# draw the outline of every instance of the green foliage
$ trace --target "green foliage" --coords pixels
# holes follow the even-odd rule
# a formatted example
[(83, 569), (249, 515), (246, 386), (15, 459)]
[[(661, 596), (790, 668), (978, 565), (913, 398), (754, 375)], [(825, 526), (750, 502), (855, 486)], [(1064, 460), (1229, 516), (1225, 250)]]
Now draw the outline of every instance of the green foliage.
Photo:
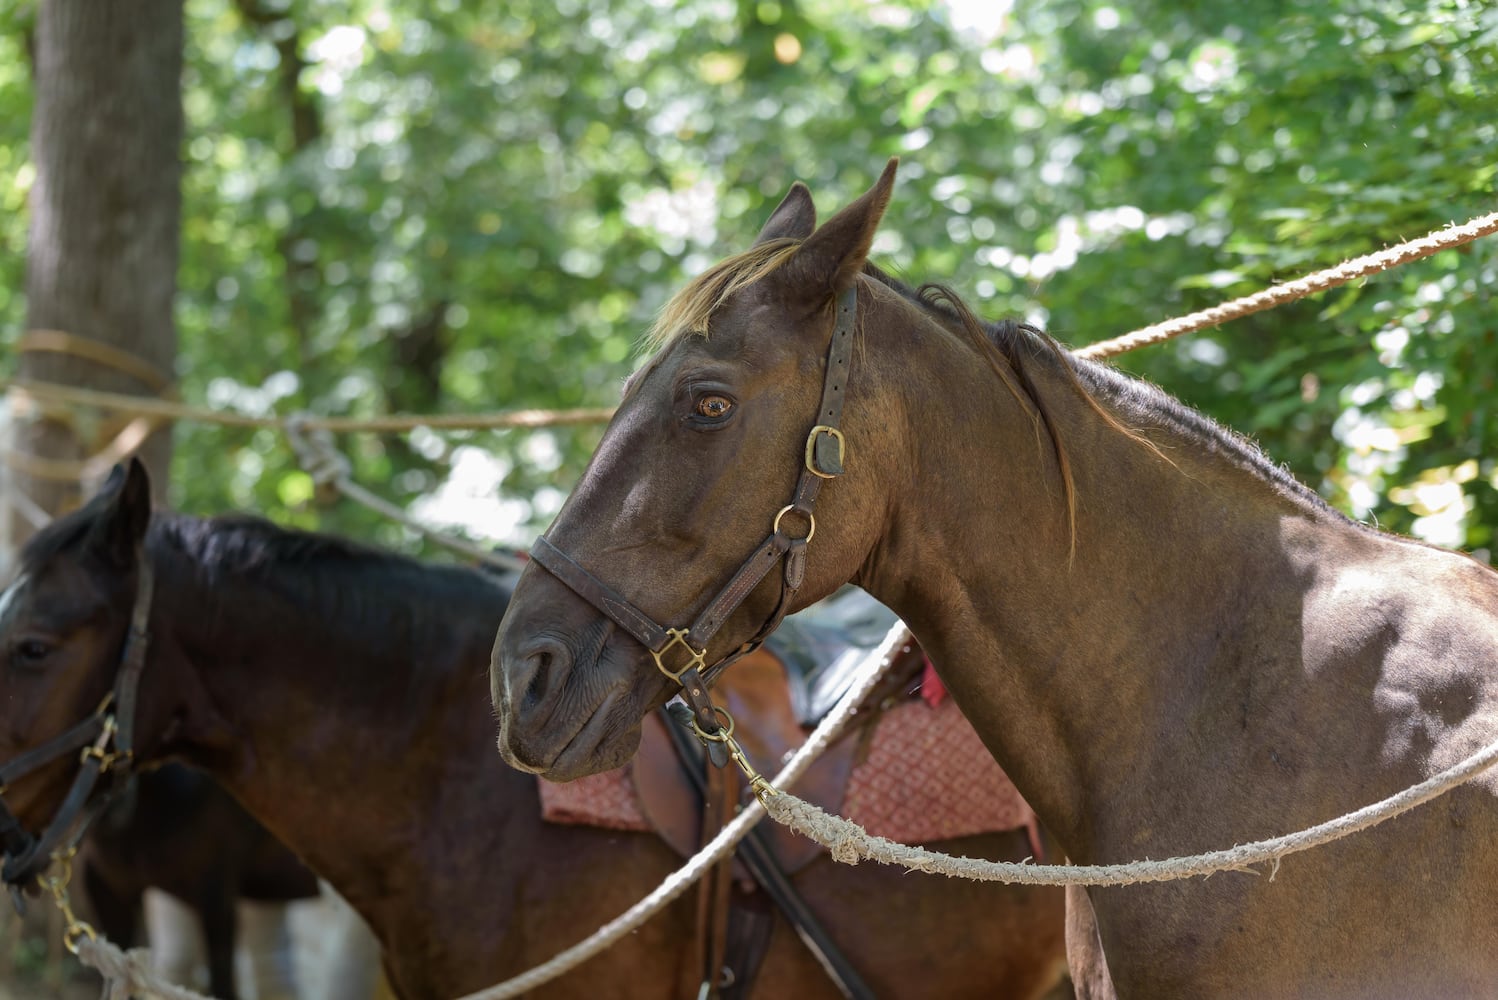
[[(191, 0), (179, 368), (186, 398), (262, 412), (368, 413), (611, 404), (652, 312), (685, 276), (747, 241), (792, 179), (806, 179), (826, 211), (864, 187), (891, 153), (904, 156), (901, 187), (876, 251), (902, 274), (950, 283), (991, 315), (1028, 314), (1074, 345), (1094, 341), (1491, 210), (1498, 163), (1498, 8), (1458, 0), (1196, 3), (1179, 0), (1043, 0), (1023, 5), (937, 0), (569, 0), (414, 4), (403, 0)], [(1248, 435), (1346, 510), (1449, 543), (1488, 547), (1498, 520), (1495, 282), (1498, 241), (1489, 241), (1125, 359), (1122, 363)], [(407, 505), (461, 478), (504, 493), (508, 506), (474, 508), (491, 524), (518, 517), (517, 540), (549, 518), (598, 439), (597, 428), (532, 434), (472, 434), (345, 437), (358, 480)], [(323, 507), (276, 434), (180, 427), (172, 495), (186, 509), (254, 508), (286, 521), (415, 544), (402, 530), (349, 506)], [(27, 89), (18, 21), (0, 37), (0, 165), (24, 163)], [(24, 172), (0, 185), (0, 242), (19, 249)], [(0, 257), (0, 321), (12, 332), (22, 317), (20, 263)]]
[(29, 60), (25, 53), (26, 38), (32, 22), (31, 12), (23, 7), (15, 6), (0, 12), (0, 346), (9, 347), (14, 341), (24, 308), (24, 249), (26, 242), (26, 198), (34, 172), (28, 160), (30, 109)]

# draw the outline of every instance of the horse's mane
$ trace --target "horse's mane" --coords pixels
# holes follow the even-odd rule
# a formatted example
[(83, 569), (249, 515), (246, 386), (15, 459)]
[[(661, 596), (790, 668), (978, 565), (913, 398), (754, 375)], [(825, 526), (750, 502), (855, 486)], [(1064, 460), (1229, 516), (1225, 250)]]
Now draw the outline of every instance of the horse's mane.
[(1132, 425), (1138, 427), (1154, 426), (1161, 427), (1220, 456), (1235, 466), (1255, 475), (1289, 498), (1308, 504), (1317, 510), (1360, 525), (1327, 502), (1322, 496), (1273, 461), (1253, 442), (1238, 432), (1222, 425), (1205, 414), (1182, 403), (1145, 379), (1124, 373), (1109, 366), (1072, 357), (1070, 361), (1088, 392), (1097, 398), (1104, 399)]
[[(1030, 324), (1012, 320), (989, 321), (978, 318), (952, 290), (943, 285), (926, 284), (914, 289), (870, 265), (865, 272), (915, 303), (974, 334), (978, 328), (1010, 364), (1044, 420), (1044, 402), (1035, 392), (1026, 366), (1038, 363), (1058, 368), (1090, 407), (1097, 411), (1111, 427), (1153, 451), (1166, 462), (1170, 461), (1143, 432), (1149, 427), (1162, 427), (1264, 480), (1284, 495), (1345, 519), (1326, 499), (1269, 459), (1262, 450), (1244, 436), (1179, 401), (1145, 379), (1122, 372), (1110, 366), (1077, 358), (1047, 333)], [(1051, 431), (1058, 456), (1064, 463), (1064, 449)], [(1097, 405), (1100, 400), (1109, 403), (1108, 410)]]
[(712, 314), (733, 294), (771, 274), (792, 257), (803, 241), (793, 239), (773, 239), (755, 245), (745, 251), (722, 260), (694, 278), (667, 301), (643, 341), (643, 350), (657, 355), (681, 338), (690, 335), (707, 336)]
[(212, 575), (252, 573), (276, 566), (318, 569), (320, 564), (358, 562), (371, 571), (394, 570), (411, 561), (402, 556), (341, 537), (284, 528), (264, 518), (246, 514), (230, 514), (204, 518), (162, 512), (153, 516), (153, 525), (162, 537)]
[(1034, 364), (1048, 364), (1061, 374), (1068, 387), (1111, 429), (1160, 455), (1155, 445), (1101, 407), (1078, 378), (1068, 353), (1058, 342), (1035, 326), (1013, 320), (989, 321), (981, 320), (952, 288), (941, 284), (927, 283), (915, 289), (868, 263), (863, 273), (887, 286), (961, 336), (987, 361), (991, 369), (1032, 420), (1037, 434), (1043, 429), (1049, 439), (1063, 489), (1069, 532), (1069, 557), (1075, 557), (1076, 531), (1076, 492), (1067, 448), (1044, 395), (1038, 389), (1031, 374)]
[[(206, 518), (159, 512), (152, 517), (148, 549), (167, 572), (186, 572), (196, 578), (209, 605), (203, 611), (210, 622), (248, 601), (267, 627), (314, 628), (332, 648), (345, 651), (329, 665), (332, 675), (362, 688), (394, 684), (395, 696), (414, 709), (437, 697), (450, 668), (469, 669), (477, 649), (488, 649), (514, 584), (476, 568), (425, 562), (339, 537), (284, 528), (256, 516), (228, 515)], [(283, 620), (291, 608), (296, 620)]]
[(338, 536), (286, 528), (254, 515), (232, 514), (208, 518), (158, 511), (152, 518), (152, 549), (165, 547), (183, 554), (212, 582), (238, 577), (275, 582), (315, 600), (320, 594), (346, 599), (352, 590), (374, 592), (415, 587), (431, 590), (441, 599), (469, 588), (507, 588), (497, 576), (467, 567), (429, 563)]

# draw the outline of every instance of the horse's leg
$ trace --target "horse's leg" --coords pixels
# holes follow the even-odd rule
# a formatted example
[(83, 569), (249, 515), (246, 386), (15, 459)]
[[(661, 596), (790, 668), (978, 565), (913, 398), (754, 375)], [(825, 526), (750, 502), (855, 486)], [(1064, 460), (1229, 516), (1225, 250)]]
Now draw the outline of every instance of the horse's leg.
[(236, 902), (229, 879), (209, 881), (199, 893), (194, 905), (202, 925), (208, 966), (210, 994), (221, 1000), (234, 1000), (237, 996), (235, 981)]
[(123, 949), (135, 946), (139, 919), (140, 895), (116, 891), (105, 879), (96, 867), (85, 861), (83, 865), (82, 884), (96, 923), (106, 938)]
[(1106, 962), (1092, 904), (1085, 888), (1078, 886), (1066, 886), (1066, 949), (1068, 966), (1075, 996), (1080, 1000), (1116, 1000), (1116, 994)]

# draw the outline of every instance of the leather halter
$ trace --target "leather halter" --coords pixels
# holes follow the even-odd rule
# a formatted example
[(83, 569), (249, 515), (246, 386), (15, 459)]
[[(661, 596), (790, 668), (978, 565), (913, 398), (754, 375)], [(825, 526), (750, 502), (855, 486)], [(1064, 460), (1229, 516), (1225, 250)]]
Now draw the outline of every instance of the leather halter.
[[(857, 308), (856, 285), (839, 296), (816, 423), (807, 434), (803, 464), (792, 500), (774, 516), (771, 532), (687, 628), (664, 628), (544, 537), (538, 538), (531, 553), (534, 560), (650, 650), (659, 671), (682, 686), (682, 697), (690, 707), (700, 736), (721, 733), (721, 710), (714, 707), (705, 688), (730, 663), (757, 648), (781, 623), (804, 579), (806, 547), (815, 533), (814, 505), (823, 483), (843, 473), (845, 442), (839, 426), (846, 389)], [(742, 602), (783, 558), (783, 587), (776, 608), (752, 638), (718, 662), (705, 666), (707, 645)], [(678, 644), (689, 658), (679, 670), (669, 667), (663, 656)], [(723, 741), (708, 743), (715, 765), (724, 766), (729, 756)], [(781, 525), (788, 514), (808, 529), (803, 536), (788, 534)]]
[[(75, 846), (102, 803), (89, 801), (100, 777), (113, 770), (118, 777), (127, 773), (134, 754), (135, 712), (139, 682), (149, 642), (148, 624), (154, 591), (154, 573), (141, 545), (136, 547), (138, 581), (127, 634), (113, 688), (92, 715), (52, 739), (0, 766), (0, 845), (5, 853), (0, 878), (9, 888), (18, 910), (21, 906), (19, 891), (49, 865), (54, 851)], [(74, 752), (79, 752), (80, 765), (70, 791), (39, 837), (25, 830), (4, 801), (3, 792), (14, 781)]]

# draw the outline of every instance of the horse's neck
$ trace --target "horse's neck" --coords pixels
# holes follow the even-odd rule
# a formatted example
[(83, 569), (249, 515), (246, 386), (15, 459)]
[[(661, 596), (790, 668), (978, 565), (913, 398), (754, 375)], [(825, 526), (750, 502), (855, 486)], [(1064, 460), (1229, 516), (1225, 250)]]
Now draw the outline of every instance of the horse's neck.
[(893, 535), (903, 541), (883, 546), (867, 585), (910, 623), (961, 706), (1040, 814), (1076, 859), (1090, 858), (1103, 797), (1084, 802), (1080, 789), (1121, 790), (1170, 764), (1161, 757), (1190, 751), (1180, 744), (1229, 680), (1245, 668), (1247, 616), (1292, 615), (1331, 514), (1279, 488), (1252, 469), (1214, 455), (1179, 427), (1145, 429), (1165, 457), (1117, 432), (1079, 398), (1050, 364), (1032, 374), (1058, 425), (1077, 483), (1075, 553), (1056, 465), (1013, 399), (994, 386), (952, 387), (943, 395), (963, 410), (945, 415), (939, 402), (926, 417), (972, 428), (973, 400), (990, 399), (989, 435), (928, 430), (938, 440), (967, 442), (965, 456), (939, 451), (941, 465), (912, 475), (921, 490)]
[[(493, 750), (492, 718), (485, 676), (492, 636), (503, 610), (504, 593), (477, 576), (468, 592), (449, 585), (428, 593), (415, 573), (392, 576), (389, 586), (361, 581), (357, 566), (350, 566), (345, 584), (358, 600), (298, 602), (294, 583), (281, 589), (231, 573), (207, 574), (178, 554), (160, 575), (157, 603), (169, 620), (152, 623), (163, 673), (183, 672), (157, 681), (192, 695), (168, 752), (209, 772), (369, 918), (393, 884), (419, 892), (422, 842), (440, 842), (438, 823), (486, 837), (508, 802), (529, 801), (525, 781), (506, 768)], [(489, 809), (489, 822), (467, 823), (469, 811)], [(359, 621), (339, 619), (341, 606)], [(287, 567), (290, 578), (306, 570)]]

